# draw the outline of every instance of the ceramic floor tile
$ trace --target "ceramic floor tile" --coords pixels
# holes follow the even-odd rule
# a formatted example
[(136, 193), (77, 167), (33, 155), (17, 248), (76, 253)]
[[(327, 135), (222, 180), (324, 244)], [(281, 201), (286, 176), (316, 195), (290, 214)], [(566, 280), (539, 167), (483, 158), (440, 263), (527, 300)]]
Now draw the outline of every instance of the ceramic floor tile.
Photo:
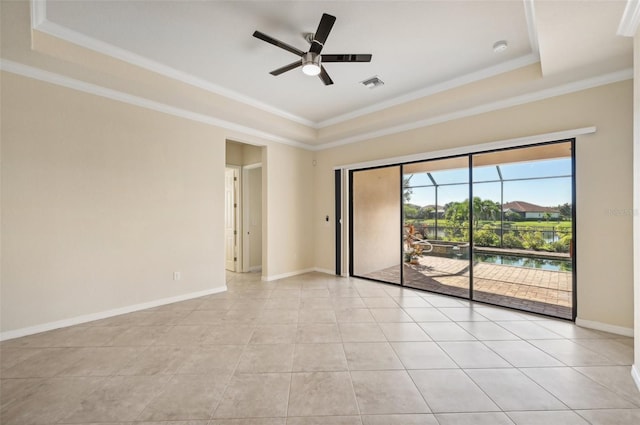
[(384, 297), (363, 297), (362, 299), (365, 305), (369, 308), (399, 308), (398, 304), (390, 297), (385, 295)]
[(488, 321), (489, 319), (473, 309), (466, 307), (442, 307), (437, 309), (451, 320), (458, 322), (459, 321), (469, 322), (476, 321)]
[(301, 310), (299, 314), (299, 323), (337, 323), (336, 316), (334, 310), (312, 309), (307, 310)]
[(286, 425), (286, 418), (243, 418), (241, 419), (214, 419), (209, 422), (204, 422), (203, 424), (190, 422), (186, 423), (176, 424), (171, 423), (169, 424), (153, 424), (156, 425)]
[(3, 425), (48, 425), (56, 423), (75, 409), (84, 398), (104, 385), (106, 378), (86, 377), (74, 377), (70, 378), (52, 378), (44, 380), (38, 385), (32, 389), (28, 395), (6, 406), (0, 413)]
[(467, 375), (504, 411), (513, 410), (513, 411), (526, 410), (562, 410), (568, 408), (552, 395), (519, 371), (516, 369), (471, 369), (466, 371)]
[(206, 375), (175, 375), (165, 386), (163, 391), (149, 403), (138, 417), (137, 421), (169, 421), (193, 419), (209, 419), (214, 409), (220, 400), (231, 375), (230, 373), (218, 376)]
[(228, 345), (241, 344), (247, 344), (251, 338), (255, 328), (253, 325), (215, 325), (210, 327), (208, 333), (204, 338), (202, 342), (204, 344), (224, 344)]
[(456, 364), (435, 342), (393, 342), (391, 345), (402, 362), (406, 369), (434, 369), (457, 368)]
[(568, 366), (612, 365), (616, 364), (615, 362), (570, 340), (531, 340), (531, 344), (544, 351)]
[(459, 300), (452, 297), (445, 296), (427, 293), (423, 294), (423, 298), (429, 302), (432, 306), (437, 307), (464, 307), (469, 305), (467, 301), (463, 300)]
[(249, 341), (250, 344), (290, 344), (295, 343), (297, 330), (297, 325), (279, 325), (275, 324), (271, 325), (257, 326), (254, 330), (250, 340)]
[(343, 322), (350, 323), (362, 323), (375, 322), (375, 320), (368, 309), (364, 308), (350, 308), (346, 309), (342, 309), (336, 310), (337, 321), (343, 323)]
[(527, 412), (507, 412), (507, 414), (516, 425), (567, 425), (589, 425), (588, 422), (581, 417), (576, 413), (572, 411), (538, 411), (536, 412), (531, 411)]
[(382, 370), (405, 369), (388, 342), (379, 343), (344, 343), (344, 348), (348, 364), (350, 370)]
[(420, 297), (392, 297), (399, 306), (403, 308), (424, 308), (433, 307), (427, 301)]
[(491, 320), (496, 321), (524, 321), (528, 320), (529, 316), (525, 314), (517, 312), (513, 310), (502, 308), (488, 306), (476, 305), (473, 310), (479, 313)]
[(296, 343), (336, 343), (341, 341), (341, 339), (337, 324), (327, 323), (299, 323), (296, 338)]
[(351, 375), (357, 400), (361, 414), (391, 414), (414, 413), (430, 413), (429, 408), (406, 371), (352, 371)]
[(463, 341), (476, 340), (476, 338), (457, 324), (452, 322), (424, 322), (419, 324), (429, 337), (435, 341)]
[(386, 337), (388, 341), (431, 341), (431, 339), (422, 329), (417, 323), (379, 323), (379, 326)]
[(520, 338), (495, 323), (482, 321), (475, 321), (473, 322), (457, 322), (458, 325), (479, 340), (486, 340), (490, 341), (501, 340), (520, 340)]
[(111, 340), (109, 346), (148, 346), (153, 344), (169, 329), (165, 326), (134, 326), (126, 329)]
[(562, 336), (532, 321), (500, 321), (496, 323), (510, 332), (523, 339), (535, 340), (538, 339), (562, 339)]
[(298, 321), (298, 309), (264, 309), (260, 314), (258, 319), (261, 324), (296, 324)]
[(451, 320), (437, 309), (438, 308), (430, 307), (428, 308), (404, 308), (405, 312), (413, 319), (417, 322), (450, 322)]
[(154, 345), (175, 345), (179, 346), (192, 345), (197, 345), (203, 342), (211, 331), (211, 327), (204, 325), (177, 325), (170, 328), (158, 337)]
[(499, 411), (500, 409), (462, 370), (456, 369), (449, 370), (415, 370), (409, 372), (413, 380), (433, 412), (439, 413), (446, 412), (466, 412)]
[(363, 425), (439, 425), (434, 415), (430, 414), (402, 414), (400, 415), (366, 415), (362, 416), (362, 421)]
[(443, 342), (439, 343), (440, 347), (462, 368), (489, 368), (510, 367), (511, 365), (480, 342), (474, 341), (458, 341), (454, 342)]
[(594, 367), (577, 367), (573, 369), (588, 377), (592, 380), (633, 402), (640, 407), (640, 393), (632, 377), (628, 366), (598, 366)]
[(633, 408), (637, 406), (571, 368), (566, 367), (564, 368), (528, 368), (520, 370), (572, 409), (596, 409), (619, 408)]
[(58, 376), (109, 376), (117, 373), (137, 358), (146, 351), (146, 347), (84, 347), (79, 349), (74, 355), (74, 362), (59, 373)]
[(317, 417), (289, 417), (287, 420), (287, 425), (362, 425), (362, 422), (359, 416), (319, 416)]
[(359, 413), (355, 398), (350, 376), (348, 372), (312, 372), (310, 373), (294, 373), (292, 376), (287, 415), (295, 416), (345, 415), (353, 415)]
[(631, 366), (634, 362), (634, 352), (633, 348), (614, 340), (608, 339), (578, 339), (574, 341), (581, 346), (585, 347), (589, 350), (597, 353), (615, 364)]
[(485, 346), (486, 345), (515, 367), (535, 367), (564, 366), (561, 362), (548, 354), (537, 348), (527, 341), (518, 340), (516, 341), (484, 341)]
[(343, 342), (382, 342), (386, 341), (386, 338), (378, 325), (374, 323), (340, 323), (339, 326), (342, 339)]
[(300, 305), (300, 310), (317, 309), (324, 309), (324, 310), (333, 308), (333, 304), (331, 298), (301, 298)]
[(595, 425), (628, 425), (640, 423), (640, 409), (613, 409), (609, 410), (581, 410), (576, 412), (589, 421), (590, 424)]
[(213, 310), (195, 310), (191, 312), (180, 321), (180, 325), (210, 325), (222, 323), (225, 315), (225, 311)]
[(513, 423), (506, 414), (499, 412), (490, 412), (488, 413), (460, 413), (438, 414), (436, 417), (440, 425), (513, 425)]
[(408, 315), (400, 308), (371, 308), (370, 311), (374, 318), (378, 323), (393, 322), (413, 322), (413, 319)]
[(347, 370), (347, 363), (342, 344), (332, 343), (322, 343), (320, 344), (296, 344), (293, 361), (293, 371), (342, 371)]
[(274, 345), (268, 344), (256, 344), (247, 346), (243, 352), (236, 370), (237, 373), (252, 373), (275, 372), (291, 372), (292, 366), (294, 348), (294, 344), (278, 344)]
[(265, 374), (239, 374), (234, 376), (228, 386), (214, 414), (214, 418), (276, 417), (282, 417), (286, 415), (291, 377), (290, 373), (267, 373)]
[(208, 345), (197, 347), (194, 351), (179, 368), (176, 373), (181, 374), (207, 374), (225, 372), (232, 372), (237, 366), (240, 356), (243, 352), (244, 346), (238, 345), (216, 345), (214, 346)]
[(2, 371), (2, 378), (37, 378), (52, 377), (73, 366), (76, 360), (80, 355), (78, 348), (34, 348), (29, 357), (22, 359), (6, 369)]
[(86, 397), (77, 409), (63, 419), (63, 423), (81, 423), (131, 421), (135, 420), (150, 401), (162, 392), (170, 377), (166, 376), (118, 376), (107, 379), (106, 384)]
[(179, 368), (195, 351), (197, 347), (161, 346), (152, 346), (145, 349), (139, 356), (128, 363), (116, 373), (120, 375), (173, 375)]

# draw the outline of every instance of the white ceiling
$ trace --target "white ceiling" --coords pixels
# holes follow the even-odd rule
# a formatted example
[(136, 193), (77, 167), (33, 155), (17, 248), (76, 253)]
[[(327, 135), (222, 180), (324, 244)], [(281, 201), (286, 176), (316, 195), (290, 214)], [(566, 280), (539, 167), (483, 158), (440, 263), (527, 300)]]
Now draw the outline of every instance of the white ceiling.
[[(535, 63), (541, 62), (542, 78), (548, 75), (578, 75), (582, 78), (629, 68), (632, 63), (632, 39), (615, 35), (627, 2), (622, 0), (606, 1), (479, 0), (461, 1), (210, 1), (177, 0), (173, 1), (82, 1), (42, 0), (46, 7), (46, 27), (76, 43), (194, 85), (295, 120), (313, 128), (321, 128), (364, 114)], [(325, 87), (318, 78), (305, 76), (298, 68), (274, 78), (268, 72), (297, 60), (295, 55), (252, 37), (253, 30), (258, 30), (306, 51), (308, 46), (302, 34), (315, 31), (323, 12), (338, 17), (322, 53), (372, 53), (372, 63), (325, 64), (335, 85)], [(386, 84), (371, 90), (358, 83), (377, 74)], [(507, 40), (509, 49), (496, 54), (492, 47), (497, 40)]]

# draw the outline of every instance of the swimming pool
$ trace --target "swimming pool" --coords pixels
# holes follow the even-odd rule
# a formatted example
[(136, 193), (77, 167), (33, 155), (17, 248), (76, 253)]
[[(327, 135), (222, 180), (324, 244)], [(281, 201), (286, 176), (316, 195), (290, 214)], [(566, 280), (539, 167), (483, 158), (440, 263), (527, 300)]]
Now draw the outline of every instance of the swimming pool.
[(539, 269), (553, 271), (558, 271), (571, 272), (573, 264), (571, 259), (549, 259), (537, 257), (532, 257), (516, 256), (500, 254), (474, 253), (474, 261), (512, 266)]

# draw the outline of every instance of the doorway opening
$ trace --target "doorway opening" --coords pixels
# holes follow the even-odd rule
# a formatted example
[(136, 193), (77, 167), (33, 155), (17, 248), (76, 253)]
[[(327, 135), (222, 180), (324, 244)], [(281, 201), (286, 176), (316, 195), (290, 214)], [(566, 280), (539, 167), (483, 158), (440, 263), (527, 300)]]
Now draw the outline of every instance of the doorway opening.
[(225, 199), (225, 266), (228, 271), (240, 273), (245, 272), (261, 272), (263, 261), (262, 237), (263, 229), (263, 170), (262, 165), (263, 147), (231, 141), (226, 141)]

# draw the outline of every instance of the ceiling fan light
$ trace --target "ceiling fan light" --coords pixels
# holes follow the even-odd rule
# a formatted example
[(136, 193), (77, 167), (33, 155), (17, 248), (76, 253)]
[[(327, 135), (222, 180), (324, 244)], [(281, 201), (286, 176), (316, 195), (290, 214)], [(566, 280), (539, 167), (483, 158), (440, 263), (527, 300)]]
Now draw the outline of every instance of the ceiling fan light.
[(321, 56), (317, 54), (310, 52), (306, 52), (302, 58), (302, 70), (304, 74), (311, 76), (317, 76), (321, 71), (321, 66), (320, 64)]

